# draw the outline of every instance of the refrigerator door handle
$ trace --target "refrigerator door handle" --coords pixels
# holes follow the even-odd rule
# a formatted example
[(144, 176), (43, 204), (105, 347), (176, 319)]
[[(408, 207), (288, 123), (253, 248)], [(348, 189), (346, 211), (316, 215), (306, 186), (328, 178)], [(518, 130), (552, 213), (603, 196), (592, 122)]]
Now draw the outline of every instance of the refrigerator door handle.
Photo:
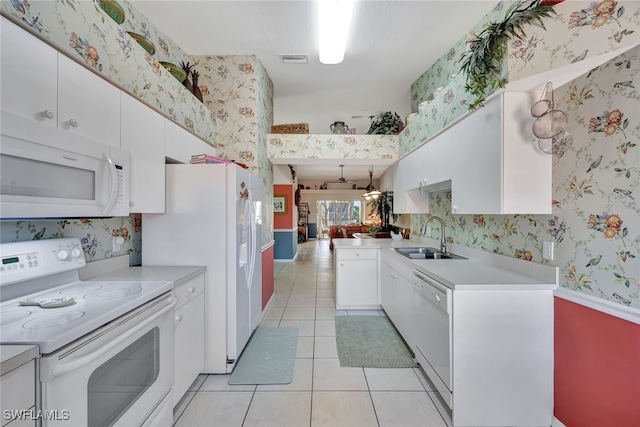
[(256, 232), (255, 215), (255, 211), (253, 208), (253, 202), (250, 195), (248, 196), (247, 202), (249, 206), (250, 217), (249, 221), (250, 229), (250, 236), (251, 242), (249, 250), (249, 276), (247, 281), (249, 291), (252, 287), (253, 283), (253, 276), (255, 268), (256, 252)]

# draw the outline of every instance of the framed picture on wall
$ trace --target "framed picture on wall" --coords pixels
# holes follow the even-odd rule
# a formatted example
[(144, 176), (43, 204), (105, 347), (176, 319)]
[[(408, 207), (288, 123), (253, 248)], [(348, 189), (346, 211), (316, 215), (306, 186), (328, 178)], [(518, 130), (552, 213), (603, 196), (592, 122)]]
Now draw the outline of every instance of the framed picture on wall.
[(273, 199), (274, 205), (274, 214), (286, 214), (287, 210), (287, 196), (285, 195), (274, 195)]

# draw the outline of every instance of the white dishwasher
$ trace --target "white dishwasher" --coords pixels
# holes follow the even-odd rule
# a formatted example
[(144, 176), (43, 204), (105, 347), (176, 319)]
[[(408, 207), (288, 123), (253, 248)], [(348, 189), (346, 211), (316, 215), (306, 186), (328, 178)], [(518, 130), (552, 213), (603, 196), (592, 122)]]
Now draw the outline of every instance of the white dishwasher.
[(451, 408), (452, 379), (451, 370), (451, 342), (450, 338), (452, 305), (452, 290), (417, 270), (413, 270), (414, 278), (413, 283), (414, 289), (413, 316), (417, 333), (414, 342), (416, 357)]

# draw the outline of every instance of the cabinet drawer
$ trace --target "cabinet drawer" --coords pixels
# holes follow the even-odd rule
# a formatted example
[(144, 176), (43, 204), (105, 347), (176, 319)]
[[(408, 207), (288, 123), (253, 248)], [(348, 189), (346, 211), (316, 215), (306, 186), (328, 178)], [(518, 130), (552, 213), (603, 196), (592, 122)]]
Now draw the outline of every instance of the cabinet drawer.
[[(33, 360), (3, 375), (0, 382), (0, 393), (2, 396), (1, 408), (3, 415), (5, 410), (25, 410), (34, 406), (36, 397), (35, 394), (35, 361)], [(7, 424), (9, 420), (3, 418), (2, 425)], [(32, 421), (30, 425), (35, 425)]]
[(205, 282), (204, 278), (204, 274), (202, 274), (190, 280), (177, 286), (174, 290), (177, 301), (176, 308), (181, 306), (193, 299), (197, 296), (204, 292), (204, 286)]
[(339, 249), (337, 255), (337, 260), (377, 260), (377, 249)]

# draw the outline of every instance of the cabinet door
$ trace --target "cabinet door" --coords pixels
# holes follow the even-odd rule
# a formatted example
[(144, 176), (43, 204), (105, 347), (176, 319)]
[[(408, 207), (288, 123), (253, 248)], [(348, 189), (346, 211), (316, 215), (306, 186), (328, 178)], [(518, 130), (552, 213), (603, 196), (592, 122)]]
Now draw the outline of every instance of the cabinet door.
[(0, 93), (2, 110), (16, 115), (32, 119), (56, 128), (57, 106), (57, 54), (56, 50), (2, 16), (1, 21), (1, 53), (0, 70), (1, 82)]
[(419, 148), (413, 153), (416, 157), (416, 176), (421, 186), (429, 188), (431, 186), (442, 186), (445, 181), (451, 180), (452, 168), (451, 162), (452, 152), (451, 139), (452, 133), (450, 129), (433, 138)]
[(453, 147), (452, 170), (452, 213), (462, 214), (475, 213), (481, 213), (488, 214), (501, 212), (502, 192), (502, 159), (501, 104), (501, 97), (497, 97), (487, 103), (452, 128)]
[(174, 406), (178, 403), (191, 384), (204, 369), (204, 293), (201, 293), (199, 296), (184, 305), (175, 312), (175, 349), (174, 384), (173, 388)]
[[(401, 213), (429, 213), (428, 194), (423, 193), (418, 189), (420, 185), (420, 170), (425, 166), (421, 165), (419, 158), (414, 151), (399, 161), (396, 166), (396, 176), (394, 176), (394, 212)], [(395, 209), (396, 195), (396, 190), (400, 196), (398, 203), (399, 207)]]
[(120, 90), (84, 67), (63, 55), (58, 54), (58, 127), (108, 144), (116, 147), (120, 147)]
[(189, 144), (191, 139), (189, 132), (179, 126), (166, 118), (165, 123), (165, 156), (172, 160), (181, 163), (190, 163), (191, 155), (196, 154), (202, 154), (200, 153), (192, 153)]
[(396, 271), (386, 263), (381, 263), (381, 270), (380, 284), (381, 288), (381, 300), (380, 302), (382, 307), (393, 322), (397, 319), (399, 310), (397, 286), (397, 280), (398, 276)]
[(394, 195), (393, 206), (393, 214), (401, 214), (406, 213), (406, 198), (403, 173), (404, 169), (401, 163), (403, 161), (399, 159), (393, 166), (393, 187)]
[(164, 142), (164, 117), (134, 98), (123, 92), (121, 92), (121, 148), (127, 150), (131, 154), (130, 195), (130, 212), (143, 213), (165, 213), (165, 165)]
[(377, 261), (373, 260), (358, 261), (350, 260), (343, 260), (337, 262), (337, 296), (336, 301), (338, 308), (354, 307), (361, 306), (373, 306), (379, 304), (378, 298)]

